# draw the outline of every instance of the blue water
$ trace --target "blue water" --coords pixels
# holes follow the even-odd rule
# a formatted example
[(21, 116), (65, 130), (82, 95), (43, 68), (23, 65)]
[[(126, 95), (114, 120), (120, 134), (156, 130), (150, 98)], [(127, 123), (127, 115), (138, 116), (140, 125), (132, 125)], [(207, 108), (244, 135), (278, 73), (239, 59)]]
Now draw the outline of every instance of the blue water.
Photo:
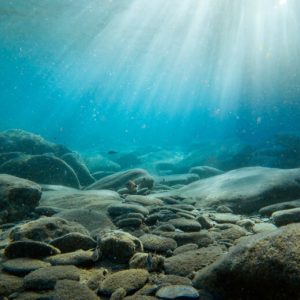
[(296, 0), (78, 0), (0, 0), (0, 130), (11, 128), (20, 128), (40, 134), (52, 141), (65, 144), (76, 149), (116, 149), (152, 145), (168, 147), (189, 145), (210, 139), (218, 140), (237, 139), (246, 142), (264, 142), (279, 132), (300, 132), (299, 116), (300, 74), (299, 50), (300, 46), (300, 2)]

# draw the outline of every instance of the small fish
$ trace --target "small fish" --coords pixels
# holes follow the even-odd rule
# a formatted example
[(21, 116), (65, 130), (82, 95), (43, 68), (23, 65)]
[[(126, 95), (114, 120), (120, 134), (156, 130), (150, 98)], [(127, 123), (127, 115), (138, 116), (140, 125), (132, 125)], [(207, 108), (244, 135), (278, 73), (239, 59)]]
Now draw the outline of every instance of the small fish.
[(119, 154), (118, 153), (118, 152), (113, 150), (110, 150), (106, 153), (109, 155)]
[(153, 257), (151, 253), (148, 253), (147, 260), (146, 259), (147, 265), (147, 270), (150, 271), (152, 270), (153, 266)]

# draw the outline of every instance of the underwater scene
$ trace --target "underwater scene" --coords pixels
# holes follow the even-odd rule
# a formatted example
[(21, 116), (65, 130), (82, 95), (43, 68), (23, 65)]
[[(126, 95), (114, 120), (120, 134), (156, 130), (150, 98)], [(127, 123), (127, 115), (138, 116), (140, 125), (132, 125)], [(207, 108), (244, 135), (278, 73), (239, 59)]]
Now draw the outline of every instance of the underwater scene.
[(173, 300), (271, 300), (300, 299), (300, 0), (0, 0), (0, 299), (31, 300), (153, 300), (158, 299)]

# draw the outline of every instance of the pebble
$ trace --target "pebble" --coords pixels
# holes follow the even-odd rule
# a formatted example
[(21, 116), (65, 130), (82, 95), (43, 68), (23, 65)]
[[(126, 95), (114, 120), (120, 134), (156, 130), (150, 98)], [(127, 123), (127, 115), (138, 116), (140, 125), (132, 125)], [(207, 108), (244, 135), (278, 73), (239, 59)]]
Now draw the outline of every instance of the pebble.
[(156, 294), (156, 296), (160, 299), (172, 300), (181, 299), (199, 299), (199, 295), (198, 291), (194, 288), (190, 286), (182, 285), (172, 285), (164, 287), (163, 287), (158, 290)]

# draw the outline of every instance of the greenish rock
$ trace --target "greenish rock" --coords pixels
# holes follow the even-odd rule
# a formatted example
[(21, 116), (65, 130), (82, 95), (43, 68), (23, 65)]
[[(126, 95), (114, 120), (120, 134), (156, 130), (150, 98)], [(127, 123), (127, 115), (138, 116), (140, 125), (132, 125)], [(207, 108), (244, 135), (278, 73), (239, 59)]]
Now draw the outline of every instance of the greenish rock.
[(102, 283), (100, 292), (105, 295), (110, 295), (114, 293), (118, 288), (122, 288), (125, 289), (126, 293), (132, 293), (137, 290), (144, 286), (144, 285), (147, 281), (149, 277), (149, 275), (148, 271), (141, 269), (129, 269), (131, 270), (126, 270), (117, 272), (113, 274), (107, 276), (107, 277)]
[(40, 268), (42, 268), (50, 266), (50, 264), (46, 262), (37, 259), (25, 258), (17, 258), (15, 259), (11, 259), (4, 262), (2, 264), (3, 271), (4, 271), (11, 274), (19, 276), (25, 275), (31, 272)]
[(255, 224), (252, 229), (254, 233), (270, 232), (276, 230), (277, 228), (274, 224), (268, 223), (257, 223), (259, 224)]
[(116, 230), (105, 233), (101, 237), (101, 244), (100, 244), (102, 255), (107, 258), (117, 262), (123, 263), (127, 263), (133, 255), (137, 252), (143, 252), (143, 245), (141, 241), (137, 238), (130, 234), (129, 233), (117, 230)]
[(119, 220), (116, 224), (117, 226), (121, 228), (124, 227), (140, 227), (141, 223), (142, 225), (142, 220), (139, 218), (126, 218)]
[(16, 276), (0, 272), (0, 295), (3, 296), (7, 296), (11, 295), (11, 294), (19, 291), (22, 290), (23, 286), (23, 278)]
[(209, 215), (210, 219), (211, 219), (216, 222), (221, 224), (226, 223), (231, 223), (235, 224), (239, 221), (241, 220), (241, 216), (229, 213), (214, 213)]
[(197, 167), (192, 167), (189, 171), (189, 173), (193, 173), (198, 175), (199, 177), (199, 179), (204, 179), (210, 177), (219, 175), (224, 173), (224, 171), (219, 170), (219, 169), (208, 166), (195, 166)]
[(189, 243), (191, 244), (186, 244), (176, 248), (173, 253), (175, 255), (189, 251), (198, 249), (198, 245), (197, 244)]
[(70, 280), (79, 281), (80, 277), (80, 270), (74, 266), (49, 266), (51, 267), (42, 268), (34, 271), (30, 273), (24, 277), (24, 285), (25, 289), (40, 290), (46, 290), (54, 288), (58, 280), (68, 279)]
[(77, 250), (77, 251), (66, 253), (54, 255), (46, 258), (43, 260), (54, 266), (59, 265), (72, 265), (80, 267), (85, 267), (94, 264), (93, 257), (92, 259), (93, 251), (89, 251)]
[(84, 162), (78, 154), (71, 152), (73, 153), (67, 153), (60, 157), (64, 161), (73, 169), (77, 176), (81, 186), (87, 186), (95, 182), (95, 177), (94, 179)]
[(283, 210), (296, 208), (300, 207), (300, 199), (296, 200), (290, 201), (278, 203), (264, 207), (259, 210), (259, 212), (261, 215), (270, 217), (274, 212)]
[(91, 290), (84, 284), (71, 280), (65, 279), (63, 280), (59, 280), (57, 281), (55, 286), (53, 300), (71, 300), (69, 299), (76, 300), (99, 300), (99, 297)]
[(32, 212), (39, 203), (42, 194), (41, 187), (37, 184), (31, 181), (13, 176), (5, 174), (0, 174), (0, 206), (1, 210), (0, 217), (0, 224), (3, 223), (13, 222), (22, 219)]
[(72, 187), (76, 188), (80, 188), (80, 184), (76, 174), (72, 168), (69, 165), (59, 158), (52, 155), (46, 154), (41, 155), (28, 155), (19, 157), (8, 161), (0, 166), (0, 173), (4, 173), (27, 179), (42, 184), (52, 184), (63, 185)]
[(200, 179), (198, 175), (197, 174), (189, 173), (187, 174), (176, 174), (161, 176), (156, 177), (156, 182), (159, 184), (163, 184), (169, 186), (174, 186), (180, 184), (185, 185), (198, 180)]
[(171, 238), (167, 238), (165, 237), (152, 234), (144, 234), (139, 238), (143, 245), (145, 250), (153, 252), (157, 252), (161, 253), (166, 252), (169, 250), (174, 250), (177, 246), (177, 244), (175, 240)]
[(232, 247), (227, 255), (219, 258), (216, 262), (204, 269), (198, 272), (193, 283), (196, 288), (204, 288), (223, 299), (297, 299), (300, 292), (300, 249), (299, 245), (300, 233), (300, 224), (291, 224), (270, 232), (257, 234), (250, 237), (244, 238), (236, 246)]

